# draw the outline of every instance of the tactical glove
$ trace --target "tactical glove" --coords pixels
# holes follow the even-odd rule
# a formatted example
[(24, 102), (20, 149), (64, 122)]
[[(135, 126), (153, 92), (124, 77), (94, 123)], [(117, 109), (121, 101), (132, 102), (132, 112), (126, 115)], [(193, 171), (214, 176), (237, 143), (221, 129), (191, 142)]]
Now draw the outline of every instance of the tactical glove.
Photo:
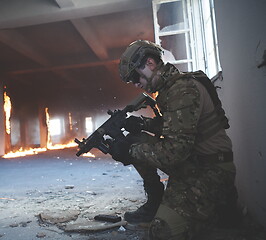
[(128, 141), (124, 140), (114, 140), (116, 141), (109, 142), (109, 153), (112, 157), (113, 159), (122, 163), (125, 165), (128, 165), (132, 163), (132, 158), (129, 153), (130, 144)]
[(150, 118), (143, 117), (143, 121), (145, 122), (143, 130), (145, 130), (149, 132), (153, 133), (159, 136), (162, 134), (163, 123), (163, 119), (164, 118), (156, 116), (158, 117)]
[(133, 134), (136, 134), (140, 132), (144, 129), (144, 121), (141, 117), (131, 116), (130, 117), (126, 119), (123, 126), (125, 129), (127, 131)]

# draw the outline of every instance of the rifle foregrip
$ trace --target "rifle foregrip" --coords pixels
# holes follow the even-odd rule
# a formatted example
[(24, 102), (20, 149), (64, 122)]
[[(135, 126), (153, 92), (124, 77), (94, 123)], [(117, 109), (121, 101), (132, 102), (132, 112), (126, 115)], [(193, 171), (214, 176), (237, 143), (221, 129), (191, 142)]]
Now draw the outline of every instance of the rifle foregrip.
[(80, 144), (83, 143), (76, 138), (74, 140), (80, 147)]
[(93, 147), (88, 147), (88, 144), (85, 143), (85, 139), (84, 138), (82, 142), (80, 141), (79, 141), (76, 137), (74, 141), (77, 143), (80, 150), (76, 153), (76, 157), (77, 156), (79, 157), (81, 154), (89, 152), (92, 148)]
[(76, 153), (76, 157), (77, 155), (79, 157), (81, 154), (89, 152), (93, 147), (94, 146), (89, 146), (89, 147), (86, 145), (82, 145), (84, 146), (79, 148), (81, 149)]
[(76, 156), (78, 156), (79, 157), (82, 153), (83, 155), (83, 151), (79, 150), (76, 154)]

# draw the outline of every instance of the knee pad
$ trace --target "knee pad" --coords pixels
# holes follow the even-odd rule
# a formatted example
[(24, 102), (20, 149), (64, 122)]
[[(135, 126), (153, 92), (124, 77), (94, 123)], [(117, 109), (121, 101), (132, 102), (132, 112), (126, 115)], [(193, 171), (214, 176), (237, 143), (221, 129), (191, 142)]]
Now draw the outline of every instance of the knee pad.
[(187, 240), (188, 224), (186, 220), (172, 209), (171, 209), (165, 205), (161, 204), (157, 212), (155, 217), (150, 226), (149, 231), (149, 240)]

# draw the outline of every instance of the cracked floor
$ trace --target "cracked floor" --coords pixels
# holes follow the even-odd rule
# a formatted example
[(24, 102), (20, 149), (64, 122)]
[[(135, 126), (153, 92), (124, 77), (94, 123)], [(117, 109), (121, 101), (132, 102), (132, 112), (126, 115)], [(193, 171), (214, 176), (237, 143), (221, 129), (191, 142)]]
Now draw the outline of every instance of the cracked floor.
[(38, 217), (40, 213), (45, 213), (48, 211), (55, 213), (62, 212), (67, 212), (75, 210), (79, 211), (78, 218), (74, 222), (87, 221), (89, 225), (95, 223), (94, 216), (100, 214), (115, 214), (121, 217), (126, 210), (134, 209), (145, 201), (145, 197), (142, 185), (142, 181), (137, 173), (132, 166), (126, 166), (114, 161), (109, 157), (98, 152), (95, 153), (96, 158), (80, 157), (75, 157), (75, 149), (67, 149), (63, 150), (58, 150), (42, 153), (38, 155), (18, 158), (14, 159), (0, 159), (0, 166), (0, 239), (20, 239), (24, 240), (44, 238), (45, 239), (106, 239), (145, 239), (145, 228), (137, 230), (132, 226), (128, 226), (124, 228), (115, 228), (99, 232), (93, 232), (73, 233), (65, 232), (62, 228), (63, 223), (58, 225), (40, 222)]
[[(31, 240), (42, 239), (65, 240), (75, 239), (82, 240), (147, 240), (147, 225), (134, 225), (128, 224), (123, 227), (115, 227), (107, 230), (74, 232), (65, 231), (70, 224), (81, 226), (98, 226), (104, 224), (93, 220), (97, 214), (113, 214), (123, 217), (124, 212), (136, 209), (145, 202), (145, 195), (140, 177), (132, 166), (125, 166), (113, 160), (107, 155), (94, 151), (96, 158), (76, 157), (76, 149), (64, 149), (45, 152), (37, 155), (12, 159), (0, 159), (0, 240)], [(211, 232), (205, 233), (196, 240), (266, 240), (266, 234), (258, 228), (247, 229), (244, 225), (237, 229), (215, 229)], [(45, 222), (40, 216), (48, 216)], [(168, 177), (160, 172), (161, 178)]]

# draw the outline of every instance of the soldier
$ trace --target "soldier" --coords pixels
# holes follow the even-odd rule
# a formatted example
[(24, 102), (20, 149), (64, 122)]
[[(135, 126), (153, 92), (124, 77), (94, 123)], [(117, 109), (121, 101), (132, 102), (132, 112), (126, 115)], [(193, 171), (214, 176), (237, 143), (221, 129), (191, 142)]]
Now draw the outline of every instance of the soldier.
[[(147, 193), (147, 202), (134, 212), (126, 212), (124, 217), (129, 223), (150, 222), (149, 238), (155, 240), (186, 240), (191, 238), (220, 220), (236, 206), (237, 193), (234, 185), (235, 173), (231, 141), (225, 131), (229, 127), (228, 120), (222, 107), (215, 88), (209, 79), (202, 71), (186, 73), (180, 72), (174, 65), (162, 62), (162, 50), (160, 46), (145, 40), (139, 40), (130, 44), (121, 58), (119, 68), (121, 78), (125, 82), (132, 83), (150, 93), (159, 92), (156, 99), (161, 115), (151, 118), (130, 116), (125, 123), (125, 127), (130, 133), (126, 141), (116, 141), (111, 144), (111, 154), (114, 159), (125, 164), (133, 164), (144, 181), (144, 188)], [(157, 171), (157, 167), (170, 177), (165, 191)], [(156, 134), (152, 136), (139, 131), (143, 130)]]

